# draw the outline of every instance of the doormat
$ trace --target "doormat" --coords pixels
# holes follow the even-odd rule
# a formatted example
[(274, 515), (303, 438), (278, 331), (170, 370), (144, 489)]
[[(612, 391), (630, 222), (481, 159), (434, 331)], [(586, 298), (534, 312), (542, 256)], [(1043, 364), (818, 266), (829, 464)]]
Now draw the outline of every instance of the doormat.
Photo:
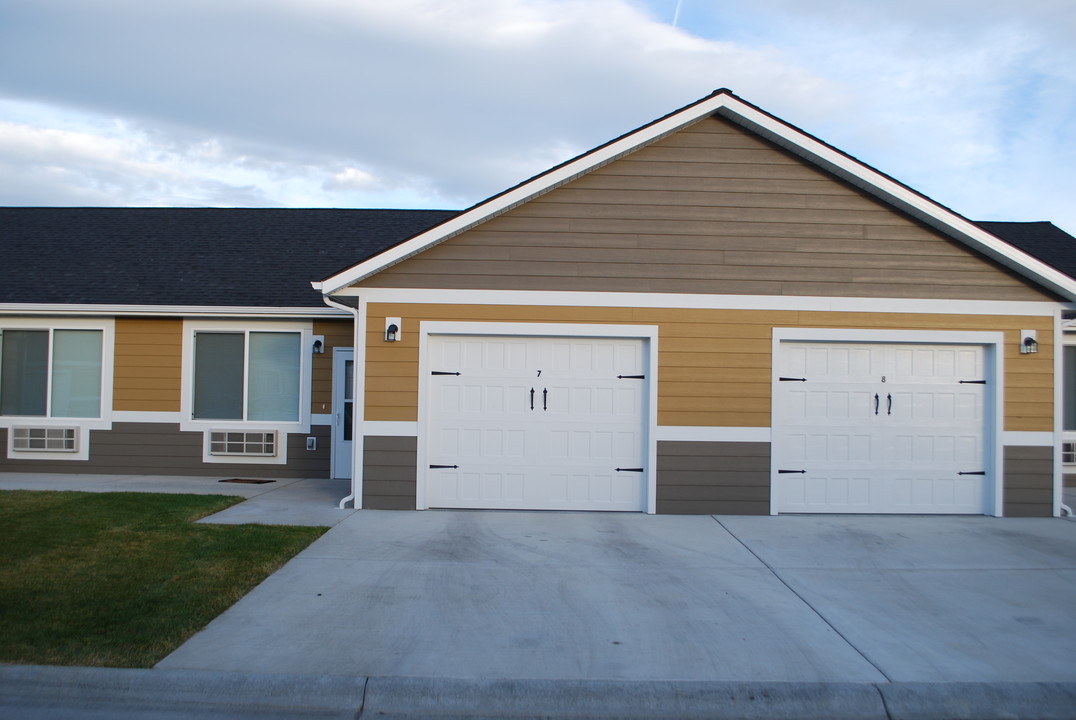
[(230, 478), (232, 479), (222, 479), (217, 482), (224, 483), (258, 484), (264, 484), (277, 482), (275, 480), (261, 479)]

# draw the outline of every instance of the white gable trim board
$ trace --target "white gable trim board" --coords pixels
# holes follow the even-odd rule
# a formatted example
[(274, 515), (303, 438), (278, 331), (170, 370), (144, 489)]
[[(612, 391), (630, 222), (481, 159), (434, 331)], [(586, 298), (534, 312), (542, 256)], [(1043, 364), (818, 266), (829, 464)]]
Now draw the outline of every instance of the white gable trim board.
[(719, 90), (709, 96), (550, 170), (478, 205), (452, 219), (323, 281), (311, 283), (314, 288), (326, 294), (336, 294), (344, 288), (432, 247), (485, 221), (609, 162), (707, 117), (716, 114), (757, 133), (807, 161), (849, 182), (903, 212), (908, 213), (929, 225), (1070, 300), (1076, 300), (1076, 280), (1001, 240), (952, 211), (882, 173), (791, 125), (740, 99), (727, 90)]

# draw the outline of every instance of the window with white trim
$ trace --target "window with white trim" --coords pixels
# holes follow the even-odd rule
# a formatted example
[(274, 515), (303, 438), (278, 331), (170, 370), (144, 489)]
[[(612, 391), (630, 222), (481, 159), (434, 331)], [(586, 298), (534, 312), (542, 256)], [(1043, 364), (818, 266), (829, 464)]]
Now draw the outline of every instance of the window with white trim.
[(96, 419), (102, 417), (104, 332), (100, 329), (34, 328), (8, 328), (0, 329), (0, 416), (52, 418), (83, 418)]
[(193, 337), (193, 382), (191, 401), (191, 417), (195, 420), (225, 420), (259, 422), (299, 422), (301, 417), (302, 389), (302, 333), (298, 331), (238, 331), (196, 330)]

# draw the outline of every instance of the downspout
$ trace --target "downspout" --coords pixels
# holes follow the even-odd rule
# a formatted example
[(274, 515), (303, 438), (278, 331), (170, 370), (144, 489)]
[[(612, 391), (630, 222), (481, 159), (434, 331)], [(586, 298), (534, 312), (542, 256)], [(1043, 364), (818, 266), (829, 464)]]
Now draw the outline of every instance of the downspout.
[(353, 315), (355, 365), (354, 363), (352, 402), (354, 403), (352, 436), (353, 448), (351, 455), (351, 493), (339, 501), (338, 507), (343, 510), (350, 501), (355, 509), (361, 508), (361, 501), (357, 500), (362, 479), (362, 465), (355, 460), (363, 453), (363, 436), (361, 432), (361, 421), (363, 414), (364, 393), (359, 393), (360, 378), (364, 378), (364, 367), (365, 345), (361, 345), (365, 340), (365, 315), (363, 311), (363, 300), (359, 298), (357, 307), (351, 307), (335, 301), (326, 294), (322, 294), (323, 302), (330, 307), (346, 311)]

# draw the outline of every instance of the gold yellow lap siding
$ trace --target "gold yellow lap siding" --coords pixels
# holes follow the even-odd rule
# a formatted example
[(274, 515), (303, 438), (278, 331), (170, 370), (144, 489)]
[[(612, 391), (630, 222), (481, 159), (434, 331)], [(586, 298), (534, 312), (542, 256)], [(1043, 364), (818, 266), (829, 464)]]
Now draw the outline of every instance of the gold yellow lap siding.
[[(366, 420), (417, 421), (419, 328), (422, 321), (611, 324), (638, 324), (659, 326), (658, 424), (671, 426), (770, 427), (772, 328), (779, 327), (976, 332), (1003, 332), (1006, 393), (1005, 430), (1050, 432), (1053, 428), (1053, 319), (1039, 316), (944, 315), (893, 313), (633, 308), (615, 308), (375, 303), (368, 305)], [(1017, 347), (1021, 329), (1037, 329), (1040, 349), (1037, 355), (1021, 355)], [(402, 317), (403, 341), (384, 343), (382, 331), (385, 316)]]
[(117, 411), (180, 412), (182, 368), (182, 341), (183, 319), (163, 318), (152, 319), (138, 318), (117, 318), (115, 325), (115, 347), (113, 393), (113, 409)]
[(332, 379), (333, 347), (351, 348), (354, 343), (353, 321), (349, 319), (340, 320), (318, 320), (313, 323), (313, 335), (323, 335), (325, 339), (324, 353), (313, 355), (311, 398), (311, 411), (316, 414), (324, 414), (332, 412)]

